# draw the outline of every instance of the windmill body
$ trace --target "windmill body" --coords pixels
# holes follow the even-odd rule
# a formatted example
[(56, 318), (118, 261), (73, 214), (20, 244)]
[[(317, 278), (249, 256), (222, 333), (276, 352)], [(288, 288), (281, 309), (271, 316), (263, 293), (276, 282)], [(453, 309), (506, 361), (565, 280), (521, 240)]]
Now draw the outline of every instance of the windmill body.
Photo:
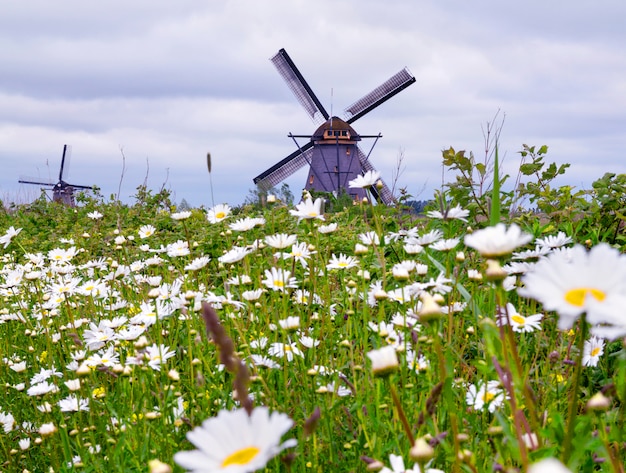
[(80, 189), (84, 190), (93, 189), (93, 186), (89, 186), (70, 184), (63, 180), (63, 175), (66, 168), (66, 161), (69, 160), (69, 155), (70, 149), (69, 145), (64, 145), (63, 153), (59, 175), (58, 182), (44, 181), (31, 178), (23, 178), (18, 181), (20, 183), (30, 184), (42, 186), (47, 189), (51, 189), (53, 194), (53, 201), (56, 202), (71, 206), (75, 205), (74, 193), (75, 189)]
[[(374, 144), (383, 135), (359, 135), (354, 129), (351, 124), (413, 83), (415, 79), (406, 68), (397, 73), (384, 83), (346, 109), (343, 119), (328, 114), (307, 83), (285, 50), (281, 49), (271, 60), (296, 97), (312, 119), (321, 124), (312, 135), (288, 135), (296, 142), (297, 150), (255, 178), (254, 183), (266, 190), (275, 186), (308, 164), (309, 170), (304, 189), (335, 193), (345, 192), (355, 199), (359, 199), (365, 196), (363, 189), (350, 189), (348, 183), (359, 175), (374, 169), (369, 160), (369, 152), (367, 156), (359, 147), (359, 142), (366, 138), (375, 138)], [(387, 205), (393, 201), (393, 195), (384, 182), (382, 188), (374, 190), (376, 198)], [(301, 147), (295, 138), (306, 138), (310, 140)]]

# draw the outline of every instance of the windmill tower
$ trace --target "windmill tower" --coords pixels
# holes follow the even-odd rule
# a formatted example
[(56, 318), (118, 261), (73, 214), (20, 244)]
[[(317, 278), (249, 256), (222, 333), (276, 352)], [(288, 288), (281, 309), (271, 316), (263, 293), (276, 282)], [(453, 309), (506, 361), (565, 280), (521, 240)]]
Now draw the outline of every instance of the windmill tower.
[[(298, 100), (312, 119), (320, 125), (312, 135), (289, 135), (294, 141), (298, 149), (253, 179), (255, 184), (266, 190), (275, 186), (308, 164), (309, 170), (305, 186), (307, 190), (338, 193), (344, 190), (357, 200), (366, 195), (362, 189), (349, 189), (348, 183), (359, 175), (374, 169), (369, 160), (369, 156), (375, 144), (382, 135), (359, 135), (351, 125), (357, 120), (377, 107), (415, 82), (414, 76), (405, 68), (346, 109), (344, 119), (329, 115), (285, 50), (281, 49), (271, 60)], [(372, 188), (379, 202), (387, 204), (393, 202), (393, 195), (385, 183), (380, 190)], [(365, 154), (357, 144), (365, 138), (376, 139), (369, 152)], [(308, 142), (301, 147), (295, 138), (309, 138)]]
[(70, 184), (63, 180), (63, 174), (66, 167), (66, 161), (69, 161), (69, 158), (71, 147), (66, 144), (63, 149), (63, 153), (59, 175), (58, 182), (36, 180), (36, 178), (23, 178), (19, 179), (19, 183), (39, 185), (47, 189), (51, 189), (53, 193), (53, 201), (65, 204), (71, 206), (75, 206), (74, 193), (74, 189), (82, 189), (84, 190), (93, 189), (93, 186), (89, 186)]

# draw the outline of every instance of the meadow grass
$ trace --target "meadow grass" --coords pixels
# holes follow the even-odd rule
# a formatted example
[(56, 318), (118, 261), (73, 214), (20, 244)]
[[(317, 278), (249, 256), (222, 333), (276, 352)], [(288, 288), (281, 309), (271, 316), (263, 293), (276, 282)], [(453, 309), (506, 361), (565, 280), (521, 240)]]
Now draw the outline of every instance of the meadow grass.
[[(506, 220), (499, 234), (482, 233), (486, 224), (453, 202), (441, 211), (417, 218), (394, 208), (361, 203), (337, 213), (306, 214), (277, 203), (260, 208), (216, 209), (184, 212), (144, 203), (132, 206), (91, 200), (75, 209), (45, 202), (0, 215), (2, 238), (0, 333), (0, 472), (184, 471), (174, 460), (175, 453), (194, 449), (185, 434), (225, 411), (263, 406), (288, 416), (294, 425), (283, 437), (298, 442), (267, 461), (266, 471), (327, 472), (439, 470), (449, 472), (524, 471), (543, 458), (557, 457), (573, 471), (623, 471), (626, 363), (619, 318), (601, 319), (590, 309), (569, 320), (538, 295), (517, 293), (536, 262), (571, 254), (577, 235), (563, 234), (559, 225), (540, 225), (529, 215), (519, 226)], [(589, 298), (601, 299), (595, 286), (568, 287), (572, 274), (561, 274), (565, 288), (583, 290), (580, 306)], [(583, 252), (600, 246), (601, 241), (587, 242)], [(590, 338), (595, 330), (603, 330), (604, 337)]]

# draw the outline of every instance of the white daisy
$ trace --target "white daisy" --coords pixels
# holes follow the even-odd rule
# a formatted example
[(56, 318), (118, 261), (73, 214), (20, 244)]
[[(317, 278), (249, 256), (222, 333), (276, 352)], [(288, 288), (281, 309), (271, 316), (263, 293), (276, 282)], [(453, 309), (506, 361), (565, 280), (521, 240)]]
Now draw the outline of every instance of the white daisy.
[(368, 188), (377, 184), (377, 183), (380, 178), (380, 174), (378, 171), (370, 170), (363, 175), (359, 175), (354, 179), (349, 182), (349, 188)]
[(499, 386), (499, 381), (488, 381), (486, 384), (481, 382), (477, 384), (471, 384), (468, 389), (466, 396), (466, 400), (467, 404), (477, 410), (483, 410), (486, 406), (491, 413), (492, 413), (505, 402), (506, 397), (503, 390)]
[(583, 366), (595, 367), (599, 363), (600, 359), (604, 352), (605, 341), (602, 339), (594, 336), (584, 342), (583, 355), (582, 362)]
[(623, 320), (623, 296), (626, 292), (626, 258), (607, 244), (600, 244), (588, 251), (580, 244), (571, 249), (571, 254), (560, 252), (553, 253), (536, 263), (522, 278), (523, 287), (517, 290), (521, 296), (536, 299), (542, 303), (545, 310), (558, 312), (559, 317), (558, 327), (563, 330), (570, 329), (577, 318), (583, 313), (587, 312), (587, 319), (592, 325), (599, 324), (615, 325), (619, 320)]
[(278, 268), (273, 267), (269, 270), (264, 270), (265, 278), (261, 281), (266, 287), (272, 290), (284, 292), (288, 288), (297, 288), (297, 282), (296, 278), (291, 276), (291, 272)]
[(458, 219), (466, 222), (469, 215), (469, 210), (464, 209), (457, 205), (454, 207), (446, 209), (443, 213), (440, 211), (429, 211), (426, 215), (431, 218), (434, 218), (446, 220)]
[(510, 325), (514, 332), (532, 332), (536, 330), (541, 330), (541, 325), (540, 323), (543, 317), (543, 314), (536, 314), (528, 316), (524, 316), (518, 313), (512, 303), (507, 303), (506, 308), (499, 307), (497, 315), (497, 325)]
[(193, 473), (215, 473), (221, 471), (232, 473), (245, 473), (264, 468), (269, 461), (284, 449), (295, 446), (298, 442), (294, 439), (289, 439), (281, 444), (280, 439), (294, 424), (286, 414), (276, 412), (270, 413), (268, 408), (262, 406), (254, 409), (250, 415), (243, 409), (231, 411), (220, 411), (216, 417), (205, 420), (202, 425), (187, 433), (187, 438), (198, 450), (182, 451), (175, 454), (174, 459), (177, 464)]
[(300, 203), (296, 205), (296, 209), (290, 210), (290, 214), (296, 217), (300, 220), (305, 219), (315, 219), (324, 220), (323, 209), (322, 211), (323, 202), (323, 198), (317, 198), (314, 202), (311, 198), (307, 198), (307, 199)]
[(503, 223), (498, 223), (497, 225), (478, 230), (471, 234), (466, 235), (464, 239), (466, 246), (473, 248), (479, 252), (482, 256), (489, 258), (498, 258), (510, 254), (517, 248), (523, 246), (531, 241), (533, 236), (523, 232), (519, 226), (513, 224), (507, 229)]
[(218, 204), (212, 208), (207, 211), (207, 219), (210, 223), (215, 224), (227, 218), (231, 214), (231, 209), (229, 205), (225, 204)]
[(353, 267), (358, 266), (358, 262), (355, 258), (341, 254), (338, 256), (334, 254), (331, 257), (331, 259), (327, 265), (327, 269), (349, 269)]

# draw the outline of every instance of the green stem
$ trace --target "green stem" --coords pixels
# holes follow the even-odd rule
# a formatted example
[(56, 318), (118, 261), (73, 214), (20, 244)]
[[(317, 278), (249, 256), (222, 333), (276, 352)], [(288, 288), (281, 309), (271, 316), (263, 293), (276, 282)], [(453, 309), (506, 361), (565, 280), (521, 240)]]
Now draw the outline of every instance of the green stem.
[(411, 428), (405, 414), (401, 403), (394, 385), (390, 381), (390, 389), (393, 401), (396, 408), (397, 412), (411, 445), (412, 446), (414, 445), (415, 441), (414, 437), (411, 431)]
[(568, 423), (567, 430), (563, 445), (562, 459), (564, 464), (567, 464), (572, 452), (572, 443), (576, 421), (576, 413), (578, 405), (578, 397), (582, 367), (582, 360), (584, 347), (584, 343), (587, 337), (588, 327), (586, 321), (586, 314), (582, 314), (580, 321), (580, 337), (578, 341), (578, 354), (574, 370), (574, 375), (573, 384), (570, 393), (570, 402), (568, 412)]

